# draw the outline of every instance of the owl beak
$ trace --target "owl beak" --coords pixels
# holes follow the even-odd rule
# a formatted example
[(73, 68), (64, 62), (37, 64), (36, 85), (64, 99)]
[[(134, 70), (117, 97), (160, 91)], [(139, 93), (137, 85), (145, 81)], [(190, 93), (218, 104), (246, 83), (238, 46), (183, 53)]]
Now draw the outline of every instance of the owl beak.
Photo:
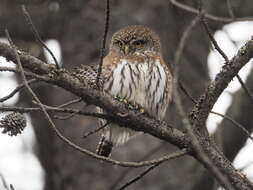
[(127, 45), (125, 45), (123, 50), (124, 52), (124, 54), (128, 54), (130, 49), (129, 50), (129, 46)]

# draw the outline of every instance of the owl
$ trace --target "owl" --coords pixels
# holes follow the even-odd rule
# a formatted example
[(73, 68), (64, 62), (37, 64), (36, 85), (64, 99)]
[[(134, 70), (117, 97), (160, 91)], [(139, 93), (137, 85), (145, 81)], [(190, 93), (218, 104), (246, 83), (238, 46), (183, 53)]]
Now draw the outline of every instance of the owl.
[[(170, 102), (172, 94), (172, 76), (169, 68), (165, 63), (162, 57), (160, 40), (158, 35), (148, 27), (137, 25), (132, 26), (128, 26), (116, 32), (112, 37), (108, 54), (104, 57), (103, 62), (101, 78), (99, 82), (99, 88), (103, 88), (105, 92), (113, 96), (127, 101), (128, 103), (143, 109), (150, 116), (159, 120), (163, 119)], [(101, 139), (97, 149), (97, 154), (108, 157), (111, 153), (113, 146), (121, 145), (128, 141), (132, 137), (139, 133), (114, 123), (109, 123), (107, 127), (103, 130)], [(96, 87), (96, 82), (98, 70), (98, 66), (83, 66), (71, 74), (82, 82), (92, 87)], [(101, 125), (105, 125), (106, 121), (104, 120), (100, 120)], [(99, 112), (105, 112), (99, 108), (98, 108)]]
[[(147, 27), (139, 25), (135, 25), (133, 26), (128, 26), (117, 31), (112, 37), (108, 54), (104, 57), (102, 70), (103, 86), (103, 90), (114, 97), (119, 97), (122, 99), (127, 100), (130, 104), (137, 105), (142, 108), (152, 117), (162, 121), (172, 96), (172, 76), (169, 68), (162, 58), (161, 45), (159, 37), (154, 31)], [(97, 154), (108, 157), (111, 153), (113, 147), (123, 144), (138, 133), (123, 126), (119, 126), (115, 123), (111, 123), (103, 130), (102, 137), (97, 149)], [(106, 121), (102, 121), (103, 125)]]

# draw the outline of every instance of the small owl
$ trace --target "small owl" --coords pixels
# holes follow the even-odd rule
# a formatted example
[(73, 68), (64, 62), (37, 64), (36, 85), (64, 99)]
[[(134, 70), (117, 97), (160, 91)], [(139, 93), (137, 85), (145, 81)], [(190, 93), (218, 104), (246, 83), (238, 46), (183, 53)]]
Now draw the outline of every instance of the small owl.
[[(165, 63), (162, 57), (160, 40), (158, 35), (148, 27), (137, 25), (124, 27), (115, 33), (112, 38), (108, 55), (103, 60), (102, 76), (103, 80), (103, 90), (115, 97), (116, 96), (126, 100), (131, 104), (137, 104), (142, 108), (151, 116), (160, 120), (164, 118), (166, 110), (171, 99), (172, 93), (172, 76), (168, 67)], [(108, 157), (112, 150), (113, 146), (123, 145), (127, 141), (138, 133), (136, 132), (113, 123), (111, 123), (103, 130), (102, 138), (97, 149), (97, 154)]]

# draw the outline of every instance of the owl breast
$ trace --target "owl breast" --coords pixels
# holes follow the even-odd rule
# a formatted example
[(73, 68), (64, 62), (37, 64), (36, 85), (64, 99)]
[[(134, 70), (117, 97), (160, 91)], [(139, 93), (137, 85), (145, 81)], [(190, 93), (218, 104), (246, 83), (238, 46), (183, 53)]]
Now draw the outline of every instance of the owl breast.
[(147, 60), (141, 63), (139, 61), (138, 63), (127, 59), (122, 59), (119, 63), (115, 65), (111, 72), (110, 76), (104, 85), (104, 90), (110, 94), (114, 96), (119, 96), (119, 97), (127, 100), (131, 103), (140, 105), (147, 112), (152, 116), (158, 119), (163, 119), (167, 106), (169, 100), (168, 99), (169, 96), (165, 94), (168, 93), (168, 80), (166, 70), (166, 66), (162, 65), (160, 59)]

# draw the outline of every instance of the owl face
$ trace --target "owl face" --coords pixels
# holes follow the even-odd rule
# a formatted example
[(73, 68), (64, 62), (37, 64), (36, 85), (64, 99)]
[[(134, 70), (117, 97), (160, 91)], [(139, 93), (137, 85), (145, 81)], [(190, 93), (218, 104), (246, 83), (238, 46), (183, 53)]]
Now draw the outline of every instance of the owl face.
[(110, 48), (116, 51), (120, 54), (125, 55), (131, 55), (142, 54), (148, 51), (156, 52), (160, 52), (160, 40), (157, 34), (156, 34), (150, 29), (146, 27), (142, 26), (129, 26), (120, 30), (113, 35)]

